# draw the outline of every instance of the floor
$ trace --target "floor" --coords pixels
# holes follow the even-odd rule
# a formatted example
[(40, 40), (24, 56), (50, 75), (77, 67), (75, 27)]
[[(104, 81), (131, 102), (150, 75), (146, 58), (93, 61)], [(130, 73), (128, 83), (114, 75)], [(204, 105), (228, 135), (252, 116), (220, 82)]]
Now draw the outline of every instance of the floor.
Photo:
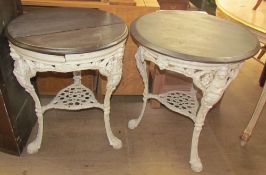
[[(30, 155), (25, 152), (19, 157), (0, 152), (0, 175), (45, 175), (49, 174), (58, 175), (108, 175), (112, 174), (117, 175), (191, 175), (196, 174), (191, 171), (188, 161), (189, 161), (190, 146), (193, 124), (190, 120), (163, 107), (159, 109), (152, 109), (148, 106), (140, 126), (134, 130), (127, 129), (127, 123), (129, 119), (137, 117), (141, 109), (142, 101), (140, 96), (116, 96), (112, 98), (111, 124), (113, 131), (123, 142), (123, 148), (115, 151), (108, 143), (104, 127), (102, 110), (93, 109), (76, 112), (53, 110), (46, 112), (44, 120), (44, 133), (42, 146), (38, 153)], [(252, 59), (245, 63), (238, 77), (232, 83), (226, 92), (220, 104), (215, 106), (208, 114), (200, 139), (199, 153), (205, 169), (199, 175), (264, 175), (266, 171), (266, 137), (265, 130), (266, 118), (262, 117), (258, 123), (251, 139), (245, 147), (240, 146), (239, 136), (249, 120), (262, 90), (258, 85), (258, 79), (263, 65)], [(261, 115), (266, 117), (266, 107)], [(43, 104), (49, 98), (43, 97)], [(33, 131), (31, 141), (37, 132)]]

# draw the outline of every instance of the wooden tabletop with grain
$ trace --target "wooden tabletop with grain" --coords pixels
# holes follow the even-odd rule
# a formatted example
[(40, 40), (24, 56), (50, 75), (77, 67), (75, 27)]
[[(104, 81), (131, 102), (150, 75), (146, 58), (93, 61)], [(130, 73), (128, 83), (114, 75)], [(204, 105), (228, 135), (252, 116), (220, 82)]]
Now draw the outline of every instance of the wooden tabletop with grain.
[(47, 9), (33, 11), (22, 15), (18, 17), (9, 24), (7, 28), (6, 33), (10, 42), (17, 46), (25, 49), (42, 53), (59, 55), (72, 54), (86, 53), (105, 49), (111, 47), (120, 43), (126, 39), (128, 34), (128, 30), (126, 24), (118, 17), (110, 13), (96, 9), (74, 8), (49, 8)]
[(224, 63), (239, 62), (249, 58), (258, 52), (260, 47), (258, 39), (253, 34), (243, 27), (239, 25), (201, 12), (183, 11), (158, 11), (141, 17), (137, 19), (132, 23), (130, 28), (132, 36), (139, 44), (157, 52), (171, 57), (188, 61), (211, 63)]
[(253, 10), (253, 9), (257, 2), (257, 0), (216, 0), (217, 8), (229, 17), (236, 21), (237, 21), (249, 27), (258, 31), (259, 32), (266, 34), (266, 1), (264, 0), (261, 3), (259, 7), (255, 10)]

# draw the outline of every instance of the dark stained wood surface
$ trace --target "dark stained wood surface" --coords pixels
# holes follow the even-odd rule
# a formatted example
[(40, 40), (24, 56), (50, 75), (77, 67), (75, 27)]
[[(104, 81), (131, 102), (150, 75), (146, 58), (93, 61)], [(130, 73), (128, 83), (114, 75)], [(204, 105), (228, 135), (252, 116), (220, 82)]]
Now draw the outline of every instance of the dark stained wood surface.
[(220, 63), (238, 62), (249, 58), (258, 52), (260, 47), (258, 39), (254, 35), (238, 24), (223, 20), (213, 16), (198, 12), (184, 11), (158, 11), (139, 18), (134, 21), (131, 26), (131, 33), (133, 37), (138, 43), (159, 53), (183, 60), (199, 62)]
[(95, 9), (69, 8), (53, 8), (30, 12), (15, 19), (8, 25), (7, 32), (8, 39), (15, 45), (26, 49), (43, 53), (63, 55), (66, 54), (82, 53), (95, 51), (104, 49), (115, 45), (126, 39), (128, 32), (126, 24), (118, 17), (110, 13)]

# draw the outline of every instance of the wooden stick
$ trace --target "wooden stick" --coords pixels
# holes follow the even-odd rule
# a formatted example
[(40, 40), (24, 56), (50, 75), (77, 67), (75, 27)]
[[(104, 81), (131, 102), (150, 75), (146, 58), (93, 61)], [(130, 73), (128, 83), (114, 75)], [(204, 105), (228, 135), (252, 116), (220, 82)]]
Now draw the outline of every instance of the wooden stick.
[(258, 0), (256, 4), (253, 8), (253, 10), (256, 10), (259, 6), (261, 4), (262, 0)]

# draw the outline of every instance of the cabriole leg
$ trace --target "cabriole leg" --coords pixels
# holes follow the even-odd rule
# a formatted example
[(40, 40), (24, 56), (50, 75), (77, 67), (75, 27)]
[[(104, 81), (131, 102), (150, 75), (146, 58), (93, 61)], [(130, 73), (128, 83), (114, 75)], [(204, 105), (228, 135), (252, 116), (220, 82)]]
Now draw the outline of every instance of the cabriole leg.
[(122, 147), (122, 143), (120, 139), (119, 139), (115, 136), (114, 135), (111, 129), (110, 122), (110, 99), (113, 91), (115, 90), (121, 79), (122, 73), (122, 65), (123, 49), (120, 49), (115, 56), (115, 58), (110, 60), (108, 64), (110, 66), (109, 68), (105, 66), (104, 68), (99, 70), (101, 74), (105, 75), (107, 77), (107, 81), (106, 92), (104, 100), (104, 119), (105, 127), (107, 135), (110, 145), (112, 145), (114, 149), (119, 149)]
[(202, 90), (203, 94), (203, 96), (201, 100), (201, 105), (196, 116), (195, 121), (194, 129), (192, 139), (191, 150), (190, 161), (191, 167), (193, 171), (198, 172), (202, 171), (203, 167), (200, 159), (198, 153), (198, 144), (199, 138), (202, 128), (203, 127), (205, 118), (208, 112), (212, 107), (215, 104), (219, 101), (228, 85), (236, 76), (238, 72), (238, 66), (233, 68), (230, 68), (230, 66), (224, 66), (219, 70), (206, 73), (198, 77), (193, 77), (193, 82)]
[(108, 76), (107, 85), (107, 89), (104, 100), (104, 121), (107, 135), (110, 145), (112, 145), (114, 149), (120, 149), (122, 146), (122, 142), (115, 136), (114, 135), (111, 129), (110, 124), (110, 101), (111, 95), (116, 86), (120, 80), (121, 79), (121, 75), (113, 75), (109, 77)]
[(128, 124), (128, 128), (132, 129), (136, 128), (139, 124), (143, 117), (147, 102), (148, 88), (148, 78), (146, 70), (146, 63), (143, 57), (142, 53), (142, 49), (140, 48), (139, 48), (135, 56), (136, 60), (136, 64), (142, 78), (144, 83), (143, 101), (143, 104), (142, 109), (140, 115), (137, 119), (131, 119)]
[(203, 98), (201, 101), (202, 103), (198, 112), (198, 114), (195, 122), (194, 127), (192, 138), (191, 149), (190, 160), (191, 168), (194, 172), (198, 172), (202, 171), (203, 167), (200, 159), (198, 155), (198, 142), (199, 138), (204, 122), (204, 120), (210, 108), (210, 107), (205, 104), (204, 103), (205, 100), (204, 97)]

